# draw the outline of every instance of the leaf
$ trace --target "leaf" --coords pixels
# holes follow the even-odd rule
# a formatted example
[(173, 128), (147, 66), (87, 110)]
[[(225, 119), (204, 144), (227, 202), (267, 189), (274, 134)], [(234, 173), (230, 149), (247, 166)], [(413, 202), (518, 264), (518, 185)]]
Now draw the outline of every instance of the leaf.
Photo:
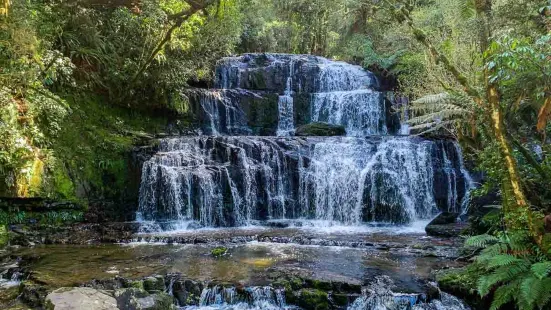
[(505, 254), (500, 254), (492, 257), (488, 262), (488, 267), (492, 268), (497, 267), (512, 265), (513, 264), (520, 261), (521, 260), (511, 255)]
[(531, 266), (531, 270), (536, 277), (540, 279), (542, 279), (548, 276), (551, 272), (551, 261), (548, 261), (544, 262), (536, 263)]
[(494, 294), (494, 298), (492, 302), (490, 310), (497, 310), (501, 308), (501, 307), (509, 302), (513, 301), (514, 297), (516, 293), (516, 286), (509, 284), (510, 285), (505, 285), (498, 288), (496, 290)]
[(465, 243), (468, 246), (480, 247), (481, 248), (486, 247), (487, 245), (495, 243), (499, 241), (500, 240), (496, 237), (491, 235), (486, 234), (480, 235), (479, 235), (468, 238)]

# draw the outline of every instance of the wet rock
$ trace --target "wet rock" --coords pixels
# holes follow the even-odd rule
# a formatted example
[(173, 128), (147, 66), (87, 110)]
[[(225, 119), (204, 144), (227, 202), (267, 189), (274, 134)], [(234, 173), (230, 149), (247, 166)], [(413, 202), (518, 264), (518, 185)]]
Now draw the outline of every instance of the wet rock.
[(295, 133), (296, 136), (342, 136), (346, 135), (346, 131), (344, 127), (339, 125), (335, 125), (331, 124), (318, 122), (319, 123), (312, 123), (298, 127)]
[(312, 289), (303, 289), (298, 292), (296, 299), (298, 306), (306, 310), (322, 310), (329, 309), (329, 300), (328, 293), (320, 290)]
[(117, 309), (117, 302), (114, 297), (103, 291), (85, 287), (81, 287), (77, 288), (60, 288), (47, 295), (45, 303), (48, 310), (78, 310), (82, 309), (93, 310), (112, 310)]
[(149, 293), (144, 290), (136, 288), (128, 288), (115, 291), (115, 296), (119, 310), (165, 310), (174, 309), (173, 298), (166, 293), (162, 293), (150, 295)]
[(426, 233), (430, 236), (447, 237), (455, 237), (459, 236), (464, 229), (468, 226), (466, 223), (461, 223), (457, 222), (458, 216), (459, 218), (459, 213), (447, 212), (442, 212), (433, 220), (429, 223), (425, 229)]
[(21, 294), (21, 299), (24, 303), (33, 308), (42, 306), (45, 299), (48, 293), (47, 288), (41, 285), (28, 281), (24, 281), (22, 284), (23, 288)]
[(143, 286), (144, 290), (150, 293), (162, 292), (165, 290), (165, 286), (164, 277), (162, 276), (155, 276), (153, 277), (148, 277), (143, 280)]
[(451, 224), (456, 223), (459, 216), (459, 213), (447, 212), (441, 212), (436, 218), (431, 221), (428, 225), (438, 225)]
[(187, 280), (179, 280), (174, 282), (172, 289), (174, 297), (176, 298), (180, 306), (189, 305), (193, 306), (194, 305), (199, 305), (201, 293), (204, 287), (203, 284), (197, 281)]
[(430, 236), (441, 237), (446, 237), (450, 238), (453, 237), (458, 237), (463, 231), (470, 226), (466, 223), (453, 223), (455, 224), (435, 225), (428, 225), (425, 229), (426, 233)]

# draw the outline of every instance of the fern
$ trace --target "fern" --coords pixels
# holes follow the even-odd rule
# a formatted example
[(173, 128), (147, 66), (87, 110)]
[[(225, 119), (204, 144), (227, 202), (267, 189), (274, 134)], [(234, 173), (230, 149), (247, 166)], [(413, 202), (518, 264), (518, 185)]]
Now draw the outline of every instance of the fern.
[(513, 285), (505, 285), (507, 286), (502, 286), (496, 289), (495, 293), (494, 294), (494, 298), (491, 305), (490, 310), (498, 310), (504, 305), (514, 300), (514, 296), (516, 295), (517, 291), (517, 287)]
[(482, 248), (488, 245), (498, 242), (500, 240), (496, 237), (491, 235), (485, 234), (483, 235), (479, 235), (468, 238), (465, 243), (468, 246), (470, 246)]
[(488, 267), (491, 268), (507, 266), (520, 262), (521, 260), (511, 255), (505, 254), (499, 254), (501, 255), (496, 255), (490, 258), (488, 262)]
[(538, 252), (533, 250), (533, 245), (527, 237), (526, 232), (519, 232), (506, 234), (502, 233), (497, 236), (493, 236), (488, 234), (470, 237), (465, 245), (484, 248), (475, 261), (484, 274), (478, 279), (477, 288), (479, 295), (483, 297), (493, 292), (493, 298), (491, 309), (497, 310), (514, 301), (518, 309), (532, 310), (537, 308), (541, 309), (549, 306), (551, 302), (551, 262), (545, 256), (538, 256)]
[(459, 123), (469, 121), (474, 113), (475, 109), (475, 104), (469, 97), (461, 93), (451, 92), (449, 93), (443, 93), (424, 96), (412, 102), (409, 110), (413, 116), (407, 122), (412, 130), (427, 129), (424, 133)]
[(536, 263), (532, 265), (531, 270), (532, 272), (537, 278), (542, 279), (548, 276), (551, 272), (551, 261), (546, 261), (544, 262)]

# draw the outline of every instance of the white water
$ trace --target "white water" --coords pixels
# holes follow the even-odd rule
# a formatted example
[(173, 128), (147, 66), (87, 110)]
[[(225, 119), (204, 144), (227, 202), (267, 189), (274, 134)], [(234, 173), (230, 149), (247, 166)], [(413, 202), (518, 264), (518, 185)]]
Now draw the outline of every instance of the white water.
[(382, 93), (367, 89), (358, 89), (360, 90), (331, 92), (327, 93), (318, 93), (312, 94), (312, 113), (311, 117), (313, 122), (324, 122), (332, 124), (344, 126), (348, 136), (382, 135), (387, 133), (385, 121), (385, 112)]
[[(309, 219), (333, 222), (343, 225), (359, 225), (366, 221), (403, 223), (430, 218), (438, 212), (433, 192), (434, 186), (435, 165), (443, 165), (439, 170), (448, 180), (446, 207), (451, 211), (462, 206), (463, 199), (456, 188), (461, 180), (467, 180), (465, 168), (457, 169), (450, 160), (444, 144), (405, 137), (388, 139), (378, 142), (355, 138), (332, 138), (304, 140), (299, 141), (273, 138), (238, 137), (232, 138), (192, 137), (162, 140), (159, 153), (144, 164), (139, 207), (140, 219), (144, 221), (167, 220), (182, 223), (173, 229), (196, 228), (195, 221), (206, 227), (250, 225), (254, 220)], [(444, 158), (442, 163), (436, 162), (435, 153)], [(461, 188), (469, 186), (461, 183)], [(461, 155), (454, 153), (453, 158)]]
[(232, 309), (236, 310), (255, 309), (271, 310), (282, 309), (290, 309), (295, 307), (288, 307), (285, 302), (284, 290), (279, 289), (275, 289), (271, 287), (248, 287), (243, 289), (243, 292), (237, 292), (236, 287), (222, 287), (217, 286), (210, 288), (205, 288), (201, 294), (199, 306), (192, 306), (182, 307), (179, 309), (192, 310), (196, 310), (221, 309), (228, 310)]
[(278, 121), (277, 136), (290, 136), (294, 134), (294, 100), (292, 96), (292, 87), (294, 71), (294, 62), (291, 60), (289, 64), (289, 75), (286, 82), (286, 88), (283, 95), (280, 95), (278, 101)]
[[(250, 55), (222, 60), (217, 70), (217, 86), (225, 89), (202, 92), (200, 105), (214, 137), (193, 137), (162, 140), (158, 153), (143, 165), (138, 218), (144, 223), (142, 231), (176, 230), (195, 229), (202, 227), (248, 226), (257, 221), (298, 219), (328, 223), (334, 223), (330, 227), (347, 226), (360, 226), (368, 222), (383, 222), (401, 224), (430, 219), (442, 209), (457, 212), (464, 210), (473, 184), (463, 164), (459, 146), (447, 147), (451, 142), (425, 141), (414, 138), (384, 138), (377, 141), (361, 138), (367, 135), (387, 135), (383, 95), (373, 89), (378, 85), (376, 79), (361, 67), (312, 56), (301, 56), (268, 54), (258, 59)], [(253, 73), (269, 79), (274, 92), (284, 90), (278, 101), (277, 136), (291, 136), (294, 131), (294, 94), (305, 89), (311, 90), (311, 121), (343, 125), (347, 131), (348, 138), (291, 138), (219, 136), (223, 134), (241, 134), (249, 132), (246, 116), (241, 109), (237, 93), (246, 91), (238, 88), (249, 83)]]

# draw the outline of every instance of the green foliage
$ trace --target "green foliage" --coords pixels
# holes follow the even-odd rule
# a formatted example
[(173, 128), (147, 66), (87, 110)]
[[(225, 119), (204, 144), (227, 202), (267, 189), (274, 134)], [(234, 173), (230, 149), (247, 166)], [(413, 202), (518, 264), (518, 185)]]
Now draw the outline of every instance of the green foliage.
[(7, 212), (9, 211), (0, 210), (0, 225), (25, 224), (29, 224), (30, 221), (43, 225), (52, 225), (56, 226), (69, 224), (83, 221), (83, 211), (79, 210), (67, 210), (43, 212), (32, 212), (18, 211), (18, 210)]
[(225, 247), (217, 247), (211, 250), (211, 255), (214, 257), (219, 257), (226, 256), (228, 253), (228, 249)]
[(551, 263), (545, 253), (540, 253), (538, 248), (532, 242), (527, 233), (518, 232), (500, 233), (495, 236), (491, 235), (480, 235), (469, 238), (466, 242), (467, 246), (483, 248), (475, 263), (481, 271), (481, 275), (477, 282), (477, 290), (481, 296), (493, 295), (492, 309), (500, 309), (510, 303), (514, 303), (520, 309), (541, 309), (551, 304), (551, 279), (549, 275), (551, 271)]

